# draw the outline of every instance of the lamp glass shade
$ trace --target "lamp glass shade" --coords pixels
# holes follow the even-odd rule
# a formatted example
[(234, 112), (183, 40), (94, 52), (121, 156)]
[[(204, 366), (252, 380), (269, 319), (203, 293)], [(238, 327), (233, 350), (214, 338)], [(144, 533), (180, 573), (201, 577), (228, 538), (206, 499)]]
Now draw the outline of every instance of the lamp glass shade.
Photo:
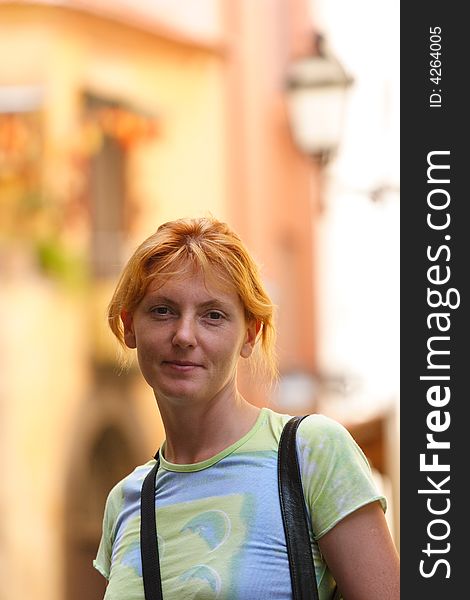
[(353, 80), (346, 72), (338, 60), (327, 46), (322, 36), (317, 36), (317, 53), (311, 56), (301, 58), (293, 62), (289, 67), (287, 77), (287, 104), (293, 137), (300, 150), (310, 155), (328, 156), (334, 153), (339, 146), (343, 124), (343, 115), (347, 91)]
[(344, 89), (338, 87), (328, 86), (326, 87), (311, 87), (303, 88), (299, 87), (291, 90), (288, 97), (288, 109), (290, 116), (292, 131), (295, 142), (302, 151), (310, 155), (316, 155), (334, 152), (339, 144), (343, 124), (344, 94)]

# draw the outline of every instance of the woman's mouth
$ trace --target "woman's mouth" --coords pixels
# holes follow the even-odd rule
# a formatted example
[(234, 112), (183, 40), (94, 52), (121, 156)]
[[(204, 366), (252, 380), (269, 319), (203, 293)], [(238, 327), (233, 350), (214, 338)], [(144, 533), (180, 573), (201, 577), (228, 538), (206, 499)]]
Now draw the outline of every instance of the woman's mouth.
[(180, 360), (163, 360), (163, 365), (176, 370), (184, 372), (192, 370), (197, 368), (201, 368), (203, 366), (200, 364), (192, 361)]

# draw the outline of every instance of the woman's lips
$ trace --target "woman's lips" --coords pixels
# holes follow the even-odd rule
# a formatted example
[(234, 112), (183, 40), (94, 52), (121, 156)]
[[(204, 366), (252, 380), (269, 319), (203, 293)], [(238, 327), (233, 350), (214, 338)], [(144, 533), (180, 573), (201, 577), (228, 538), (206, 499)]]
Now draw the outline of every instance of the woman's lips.
[(163, 361), (163, 365), (176, 370), (184, 372), (192, 370), (198, 368), (202, 368), (202, 365), (191, 361), (173, 360), (167, 360)]

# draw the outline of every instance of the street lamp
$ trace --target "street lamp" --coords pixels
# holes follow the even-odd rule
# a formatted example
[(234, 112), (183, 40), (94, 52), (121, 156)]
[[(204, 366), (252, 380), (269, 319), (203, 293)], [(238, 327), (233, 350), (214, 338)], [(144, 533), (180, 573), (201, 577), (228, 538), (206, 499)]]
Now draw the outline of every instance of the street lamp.
[(316, 50), (315, 54), (298, 59), (290, 64), (287, 75), (287, 106), (293, 137), (300, 150), (322, 162), (327, 162), (336, 151), (340, 143), (345, 99), (348, 87), (352, 84), (353, 80), (346, 72), (336, 57), (327, 49), (323, 36), (316, 34)]

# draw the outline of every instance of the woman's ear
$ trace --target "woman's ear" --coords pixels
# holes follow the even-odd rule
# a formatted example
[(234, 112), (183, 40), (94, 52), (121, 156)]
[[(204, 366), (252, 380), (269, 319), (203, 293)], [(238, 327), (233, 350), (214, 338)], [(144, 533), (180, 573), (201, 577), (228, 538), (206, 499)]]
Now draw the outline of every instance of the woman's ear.
[(120, 314), (123, 325), (124, 335), (124, 340), (128, 348), (132, 349), (136, 348), (136, 341), (133, 324), (133, 319), (132, 314), (125, 310), (121, 310), (121, 316)]
[(240, 354), (243, 358), (249, 358), (251, 355), (255, 345), (258, 334), (261, 328), (261, 320), (253, 319), (248, 322), (246, 334), (245, 341), (241, 349)]

